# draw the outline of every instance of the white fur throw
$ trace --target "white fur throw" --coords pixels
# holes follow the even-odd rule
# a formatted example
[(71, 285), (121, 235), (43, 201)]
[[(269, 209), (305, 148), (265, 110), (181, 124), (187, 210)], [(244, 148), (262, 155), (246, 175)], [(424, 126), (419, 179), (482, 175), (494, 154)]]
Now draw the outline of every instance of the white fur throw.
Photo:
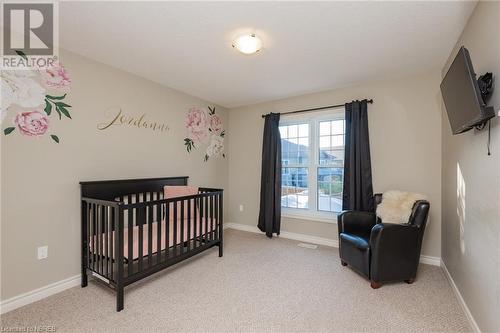
[(377, 206), (376, 213), (379, 218), (385, 223), (408, 223), (411, 215), (414, 203), (419, 200), (427, 200), (425, 196), (421, 194), (391, 190), (383, 193), (382, 202)]

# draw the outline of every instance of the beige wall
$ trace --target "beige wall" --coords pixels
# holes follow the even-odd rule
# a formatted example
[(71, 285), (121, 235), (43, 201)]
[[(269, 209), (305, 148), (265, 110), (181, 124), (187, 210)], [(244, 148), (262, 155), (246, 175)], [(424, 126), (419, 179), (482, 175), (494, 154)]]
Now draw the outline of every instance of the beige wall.
[[(229, 113), (230, 142), (229, 153), (229, 214), (226, 221), (256, 226), (258, 218), (263, 120), (261, 114), (272, 112), (281, 112), (317, 106), (329, 105), (360, 98), (373, 98), (375, 103), (369, 106), (369, 124), (371, 145), (374, 191), (381, 192), (391, 189), (398, 189), (424, 193), (429, 197), (431, 204), (430, 223), (426, 232), (422, 254), (440, 257), (441, 219), (441, 148), (440, 144), (441, 126), (439, 84), (441, 75), (437, 71), (412, 78), (367, 84), (360, 86), (313, 94), (267, 103), (233, 109)], [(282, 230), (333, 239), (337, 239), (337, 225), (332, 223), (282, 218)], [(239, 204), (244, 205), (244, 212), (239, 211)]]
[[(55, 144), (47, 136), (39, 139), (23, 137), (17, 133), (2, 138), (2, 176), (1, 197), (2, 201), (1, 250), (2, 267), (1, 300), (80, 274), (80, 232), (79, 181), (88, 180), (174, 176), (190, 176), (190, 184), (227, 188), (227, 160), (220, 159), (203, 162), (204, 153), (200, 151), (188, 155), (183, 147), (185, 113), (192, 106), (207, 107), (209, 103), (71, 53), (63, 52), (61, 58), (72, 78), (73, 86), (67, 100), (72, 106), (72, 120), (51, 118), (52, 129), (60, 136), (61, 144)], [(125, 113), (139, 116), (146, 112), (148, 119), (167, 122), (171, 129), (166, 135), (143, 129), (117, 127), (104, 131), (97, 131), (96, 124), (104, 119), (104, 110), (112, 106), (121, 106)], [(41, 261), (36, 259), (37, 246), (49, 245), (49, 258)], [(227, 111), (217, 107), (217, 112), (227, 120)], [(6, 122), (11, 121), (13, 114), (8, 114)]]
[[(442, 258), (480, 328), (484, 332), (500, 332), (499, 310), (500, 306), (500, 142), (500, 124), (497, 117), (492, 121), (491, 156), (486, 155), (487, 130), (480, 132), (473, 130), (463, 134), (452, 136), (446, 112), (443, 107), (442, 118), (442, 193)], [(500, 45), (499, 40), (500, 2), (479, 2), (443, 71), (444, 76), (459, 47), (465, 45), (470, 52), (475, 71), (479, 75), (489, 71), (496, 76), (497, 88), (489, 104), (500, 110)], [(457, 168), (460, 168), (465, 186), (464, 205), (457, 206), (457, 202), (463, 198), (457, 198)], [(459, 218), (463, 210), (465, 218)]]

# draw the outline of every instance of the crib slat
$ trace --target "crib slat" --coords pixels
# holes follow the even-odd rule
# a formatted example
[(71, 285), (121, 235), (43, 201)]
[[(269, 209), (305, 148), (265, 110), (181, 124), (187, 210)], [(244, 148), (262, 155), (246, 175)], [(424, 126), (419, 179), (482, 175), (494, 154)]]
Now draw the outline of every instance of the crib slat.
[(217, 193), (214, 198), (214, 207), (215, 211), (214, 218), (215, 219), (214, 224), (214, 229), (213, 227), (214, 232), (214, 236), (217, 241), (218, 239), (218, 220), (219, 222), (218, 216), (219, 212), (218, 205), (218, 201), (219, 197)]
[(103, 265), (103, 273), (106, 278), (108, 275), (108, 266), (107, 264), (109, 259), (108, 246), (108, 215), (107, 217), (108, 211), (108, 207), (103, 205), (103, 219), (104, 239), (104, 249), (103, 254), (104, 252)]
[(206, 242), (209, 242), (210, 240), (209, 225), (210, 227), (210, 198), (211, 197), (207, 196), (205, 198), (205, 216), (206, 214), (205, 221), (205, 238)]
[(86, 205), (87, 215), (86, 213), (87, 223), (87, 268), (91, 269), (92, 256), (92, 254), (93, 248), (91, 252), (91, 249), (90, 251), (92, 244), (91, 242), (93, 238), (91, 226), (91, 204), (87, 203)]
[(97, 235), (96, 228), (96, 214), (95, 207), (96, 209), (96, 204), (92, 204), (92, 269), (95, 273), (96, 269), (96, 246), (97, 244), (96, 239)]
[(169, 236), (170, 238), (170, 222), (171, 224), (170, 217), (170, 203), (166, 203), (168, 204), (165, 204), (165, 217), (164, 217), (166, 222), (165, 227), (165, 252), (166, 250), (165, 257), (165, 261), (168, 260), (169, 256), (170, 241)]
[(181, 246), (180, 249), (180, 253), (183, 254), (184, 252), (184, 241), (185, 243), (184, 234), (184, 227), (185, 222), (184, 217), (184, 200), (181, 200), (180, 205), (181, 205), (181, 209), (180, 214), (181, 215), (180, 220), (180, 234), (181, 232), (180, 238), (180, 242)]
[(215, 213), (214, 211), (215, 197), (216, 196), (212, 195), (210, 197), (210, 211), (211, 209), (210, 217), (211, 215), (210, 222), (210, 226), (211, 226), (210, 230), (211, 240), (213, 240), (215, 239), (214, 228), (214, 221)]
[(199, 202), (197, 198), (195, 198), (194, 201), (194, 230), (193, 245), (195, 249), (198, 247), (198, 235), (198, 214)]
[[(128, 276), (131, 276), (133, 273), (133, 220), (133, 209), (129, 208), (128, 211), (128, 257), (127, 255), (128, 263)], [(128, 195), (127, 200), (128, 204), (132, 203), (132, 195)]]
[(192, 199), (189, 199), (187, 202), (187, 251), (189, 252), (191, 249), (191, 241), (190, 243), (191, 237), (191, 203)]
[(218, 207), (218, 201), (219, 197), (217, 193), (214, 197), (214, 207), (215, 213), (213, 226), (214, 232), (214, 237), (217, 241), (218, 239), (217, 227), (219, 210)]
[(99, 236), (99, 247), (100, 251), (99, 256), (99, 271), (102, 276), (103, 274), (103, 260), (104, 256), (103, 249), (104, 232), (103, 227), (103, 206), (99, 205), (98, 213), (99, 215), (99, 225), (100, 229)]
[(99, 234), (98, 241), (99, 242), (98, 249), (98, 270), (99, 274), (103, 275), (103, 240), (104, 236), (103, 231), (104, 233), (103, 226), (103, 209), (102, 205), (98, 205), (97, 213), (98, 215), (98, 230)]
[(105, 270), (104, 272), (106, 255), (105, 249), (106, 251), (105, 242), (105, 238), (106, 234), (105, 223), (105, 207), (107, 206), (101, 205), (101, 255), (101, 270), (104, 277), (105, 275)]
[(144, 217), (144, 221), (143, 218), (143, 210), (145, 207), (143, 208), (136, 208), (136, 226), (137, 224), (139, 228), (138, 237), (138, 272), (142, 272), (143, 262), (143, 239), (144, 236), (143, 231), (143, 227), (145, 220), (145, 214)]
[(108, 261), (108, 272), (110, 280), (113, 280), (113, 257), (114, 259), (113, 252), (113, 246), (114, 242), (113, 231), (116, 230), (116, 226), (114, 226), (114, 219), (115, 209), (111, 208), (110, 212), (109, 227), (109, 245), (108, 254), (109, 252)]
[(100, 205), (96, 204), (96, 232), (97, 230), (96, 240), (97, 244), (96, 245), (96, 270), (99, 274), (100, 273), (100, 269), (101, 245), (101, 238), (102, 232), (101, 234), (100, 215)]
[(177, 247), (178, 243), (177, 234), (177, 219), (178, 203), (179, 202), (175, 201), (173, 207), (174, 211), (173, 212), (173, 238), (174, 256), (178, 255), (177, 254)]
[(157, 258), (156, 262), (158, 265), (161, 261), (161, 254), (162, 250), (161, 246), (162, 232), (161, 227), (162, 229), (161, 212), (161, 205), (155, 205), (156, 218), (157, 228), (157, 238), (156, 236), (157, 244)]
[(207, 242), (209, 241), (208, 237), (209, 233), (208, 231), (209, 221), (209, 200), (208, 202), (209, 197), (206, 196), (204, 197), (205, 201), (205, 218), (204, 222), (205, 226), (205, 242)]
[(153, 228), (153, 206), (146, 206), (146, 209), (148, 221), (148, 267), (152, 267), (152, 254), (153, 234), (152, 236)]
[(200, 239), (199, 244), (200, 246), (203, 245), (203, 230), (205, 227), (205, 225), (203, 223), (203, 218), (205, 210), (204, 212), (203, 207), (203, 198), (199, 198), (198, 200), (200, 201), (200, 221), (198, 222), (200, 225)]
[(104, 277), (104, 266), (105, 254), (104, 250), (105, 250), (104, 244), (105, 238), (105, 226), (104, 205), (100, 205), (101, 218), (100, 216), (101, 222), (101, 240), (100, 247), (101, 245), (100, 267), (101, 273)]

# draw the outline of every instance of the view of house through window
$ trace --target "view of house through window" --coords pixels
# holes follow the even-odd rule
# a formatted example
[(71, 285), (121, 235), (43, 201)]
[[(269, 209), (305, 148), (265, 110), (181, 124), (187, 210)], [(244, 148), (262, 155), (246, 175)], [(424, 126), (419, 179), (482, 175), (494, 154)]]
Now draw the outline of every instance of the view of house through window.
[(344, 165), (344, 120), (335, 120), (331, 121), (323, 121), (319, 122), (319, 159), (317, 169), (317, 182), (318, 204), (318, 210), (322, 211), (339, 212), (342, 210), (343, 169)]
[(345, 122), (343, 113), (335, 113), (335, 115), (328, 118), (324, 116), (311, 117), (307, 119), (293, 122), (285, 120), (281, 121), (280, 129), (282, 148), (282, 191), (281, 204), (283, 208), (302, 213), (317, 213), (340, 212), (342, 208), (342, 194), (343, 178)]

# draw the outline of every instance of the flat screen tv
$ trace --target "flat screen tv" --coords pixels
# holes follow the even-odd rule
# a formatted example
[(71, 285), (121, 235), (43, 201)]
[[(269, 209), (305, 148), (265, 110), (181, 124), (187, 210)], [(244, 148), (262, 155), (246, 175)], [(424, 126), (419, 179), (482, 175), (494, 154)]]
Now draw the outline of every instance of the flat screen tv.
[(457, 134), (465, 132), (475, 127), (483, 124), (496, 115), (493, 107), (488, 107), (483, 100), (479, 88), (468, 50), (462, 46), (450, 67), (440, 86), (449, 121), (453, 134)]

